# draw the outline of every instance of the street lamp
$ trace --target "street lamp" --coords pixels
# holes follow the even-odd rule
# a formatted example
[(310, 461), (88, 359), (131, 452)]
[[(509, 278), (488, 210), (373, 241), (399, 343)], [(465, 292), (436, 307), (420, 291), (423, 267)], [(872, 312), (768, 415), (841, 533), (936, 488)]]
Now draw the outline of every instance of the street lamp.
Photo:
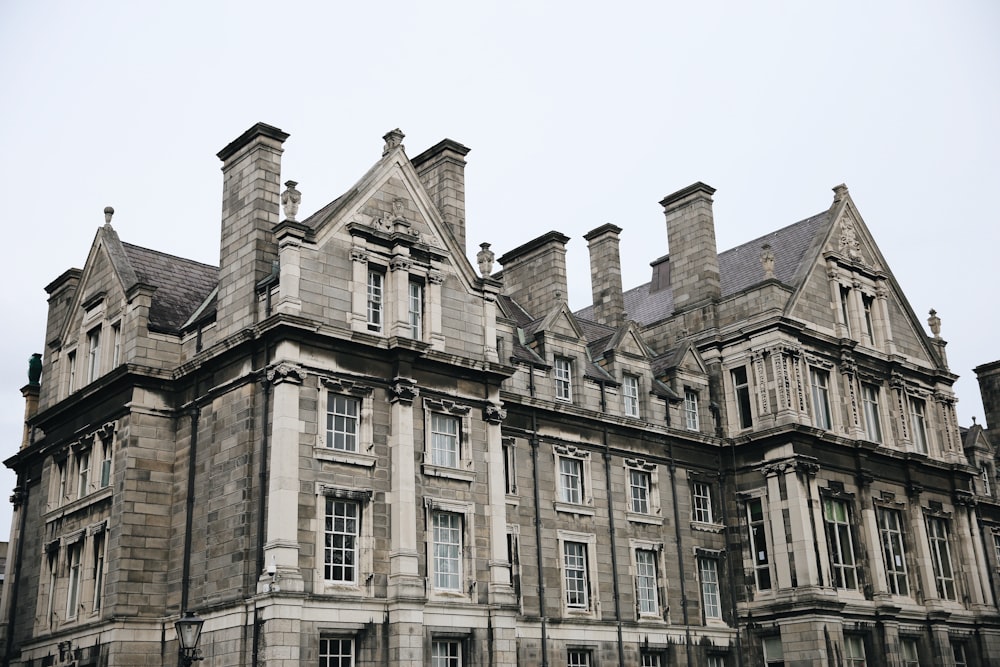
[(202, 629), (204, 620), (191, 611), (186, 611), (183, 617), (175, 622), (175, 630), (178, 638), (181, 663), (184, 667), (190, 667), (193, 662), (205, 659), (197, 647)]

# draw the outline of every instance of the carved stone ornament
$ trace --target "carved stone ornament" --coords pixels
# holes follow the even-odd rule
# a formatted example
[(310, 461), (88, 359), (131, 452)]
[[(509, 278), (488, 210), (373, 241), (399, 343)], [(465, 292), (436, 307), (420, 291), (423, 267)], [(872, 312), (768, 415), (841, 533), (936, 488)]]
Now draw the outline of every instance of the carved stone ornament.
[(394, 403), (397, 402), (411, 403), (415, 399), (419, 392), (415, 384), (410, 380), (401, 378), (397, 378), (390, 387), (390, 401)]
[(930, 327), (931, 331), (935, 338), (940, 338), (941, 326), (941, 319), (937, 315), (936, 310), (932, 308), (929, 312), (928, 325)]
[(397, 128), (390, 131), (383, 136), (385, 142), (383, 150), (383, 156), (387, 155), (392, 150), (402, 145), (402, 141), (405, 137), (405, 134), (398, 128)]
[(396, 221), (400, 220), (405, 221), (406, 219), (404, 212), (405, 212), (405, 201), (401, 198), (395, 198), (392, 203), (392, 210), (393, 220)]
[(772, 248), (770, 244), (764, 244), (761, 249), (760, 259), (764, 272), (765, 279), (772, 279), (775, 277), (774, 270), (775, 256)]
[(845, 254), (853, 261), (861, 261), (862, 259), (860, 242), (857, 238), (855, 224), (850, 216), (844, 215), (841, 224), (841, 234), (839, 243), (840, 251)]
[(495, 253), (490, 250), (490, 243), (484, 242), (479, 245), (481, 249), (476, 256), (479, 269), (483, 278), (489, 278), (493, 270), (495, 257)]
[(349, 394), (359, 396), (367, 396), (373, 393), (373, 389), (371, 386), (359, 384), (353, 380), (342, 378), (320, 377), (319, 380), (321, 386), (336, 393)]
[(357, 262), (368, 262), (368, 254), (367, 249), (359, 246), (353, 246), (350, 251), (350, 260)]
[(400, 255), (394, 255), (390, 261), (390, 270), (395, 271), (400, 270), (408, 272), (412, 265), (412, 261), (408, 257)]
[(507, 411), (501, 407), (493, 404), (489, 404), (485, 406), (483, 413), (483, 419), (487, 422), (493, 424), (501, 424), (507, 415)]
[(281, 196), (281, 203), (284, 210), (285, 218), (289, 221), (296, 221), (296, 217), (301, 199), (301, 194), (296, 188), (297, 182), (290, 180), (285, 183), (286, 189)]
[(301, 384), (304, 377), (304, 373), (300, 367), (286, 362), (282, 362), (268, 370), (266, 376), (268, 381), (275, 385), (287, 382), (295, 384)]
[(471, 409), (469, 406), (457, 403), (448, 399), (442, 399), (424, 398), (424, 406), (433, 411), (455, 415), (465, 415), (469, 413)]
[(444, 276), (441, 272), (432, 270), (427, 275), (428, 282), (434, 285), (439, 285), (443, 284), (444, 280)]
[(111, 224), (112, 217), (115, 211), (112, 206), (107, 206), (104, 210), (105, 221), (107, 225)]

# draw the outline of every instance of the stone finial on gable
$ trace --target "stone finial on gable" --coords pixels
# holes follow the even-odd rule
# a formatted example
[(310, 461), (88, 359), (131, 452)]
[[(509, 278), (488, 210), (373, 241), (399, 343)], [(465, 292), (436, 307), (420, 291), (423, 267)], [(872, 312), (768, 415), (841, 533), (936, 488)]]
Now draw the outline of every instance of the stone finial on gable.
[(483, 278), (489, 278), (494, 268), (495, 253), (490, 250), (490, 243), (485, 242), (480, 244), (481, 249), (476, 256), (479, 269)]
[(383, 136), (385, 143), (383, 150), (383, 157), (392, 150), (402, 145), (402, 141), (405, 135), (399, 128), (397, 128), (390, 131)]
[(844, 199), (848, 194), (848, 187), (842, 183), (832, 188), (834, 195), (834, 203), (837, 203)]
[(775, 256), (771, 245), (766, 243), (762, 246), (761, 251), (760, 259), (764, 272), (764, 279), (772, 279), (775, 277), (774, 270)]
[(937, 311), (932, 308), (929, 312), (928, 324), (935, 338), (940, 338), (941, 326), (941, 319), (937, 315)]
[(115, 212), (112, 206), (108, 206), (104, 208), (105, 223), (110, 226), (112, 218)]
[(286, 220), (296, 222), (296, 217), (301, 199), (301, 193), (295, 187), (298, 183), (292, 180), (285, 182), (286, 189), (281, 195), (281, 202)]

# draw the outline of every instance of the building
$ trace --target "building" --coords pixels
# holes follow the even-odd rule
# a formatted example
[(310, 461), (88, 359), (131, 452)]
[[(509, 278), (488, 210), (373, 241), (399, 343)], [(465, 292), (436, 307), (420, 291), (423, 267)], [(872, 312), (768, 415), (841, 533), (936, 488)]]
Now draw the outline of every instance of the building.
[(385, 135), (382, 156), (345, 194), (299, 222), (296, 182), (281, 183), (280, 160), (287, 133), (260, 123), (222, 149), (223, 199), (220, 265), (209, 266), (121, 242), (107, 213), (82, 269), (69, 269), (47, 287), (50, 307), (42, 366), (24, 389), (28, 428), (22, 448), (5, 462), (19, 474), (2, 622), (8, 665), (172, 665), (178, 658), (172, 623), (187, 609), (206, 620), (200, 646), (209, 665), (459, 665), (588, 667), (983, 664), (1000, 660), (996, 550), (984, 542), (995, 471), (983, 478), (958, 429), (940, 321), (932, 312), (929, 337), (902, 292), (844, 185), (821, 213), (721, 254), (716, 251), (711, 187), (699, 182), (662, 199), (670, 254), (653, 262), (650, 283), (623, 291), (617, 226), (603, 225), (588, 233), (594, 304), (574, 314), (567, 306), (566, 237), (554, 230), (497, 257), (482, 243), (475, 269), (466, 258), (463, 145), (447, 139), (409, 159), (397, 129)]

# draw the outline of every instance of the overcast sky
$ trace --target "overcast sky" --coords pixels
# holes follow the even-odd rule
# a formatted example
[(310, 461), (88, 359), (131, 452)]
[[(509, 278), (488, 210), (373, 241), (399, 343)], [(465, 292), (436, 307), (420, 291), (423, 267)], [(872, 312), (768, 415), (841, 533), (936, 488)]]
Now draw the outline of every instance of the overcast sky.
[[(5, 225), (9, 255), (3, 266), (6, 343), (0, 356), (0, 433), (4, 459), (16, 452), (21, 436), (27, 358), (45, 350), (46, 285), (69, 267), (82, 267), (106, 205), (115, 207), (114, 225), (124, 241), (217, 265), (222, 181), (216, 152), (258, 120), (288, 131), (282, 177), (299, 181), (302, 219), (346, 190), (380, 157), (383, 133), (399, 126), (410, 157), (448, 136), (472, 148), (466, 170), (469, 255), (488, 240), (498, 255), (551, 229), (567, 233), (571, 307), (590, 304), (588, 253), (582, 235), (608, 221), (620, 226), (625, 289), (649, 281), (650, 261), (668, 252), (660, 198), (699, 179), (715, 187), (715, 224), (720, 251), (827, 209), (834, 186), (844, 181), (921, 321), (932, 306), (938, 310), (958, 393), (961, 425), (983, 415), (972, 367), (1000, 358), (996, 299), (998, 232), (995, 196), (1000, 182), (1000, 4), (993, 2), (558, 2), (285, 3), (267, 2), (36, 2), (0, 1), (0, 91), (4, 121), (0, 129), (0, 196), (10, 204)], [(0, 540), (9, 535), (10, 508), (5, 499), (17, 481), (8, 471), (0, 475)]]

